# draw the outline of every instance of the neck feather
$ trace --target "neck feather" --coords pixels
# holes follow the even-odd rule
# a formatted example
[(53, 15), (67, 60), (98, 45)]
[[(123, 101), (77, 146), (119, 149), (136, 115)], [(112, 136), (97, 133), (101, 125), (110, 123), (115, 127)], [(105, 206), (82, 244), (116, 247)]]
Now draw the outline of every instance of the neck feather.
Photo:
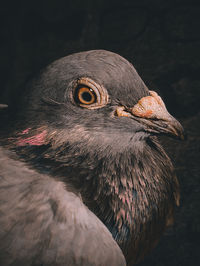
[(76, 192), (81, 193), (84, 202), (102, 221), (110, 231), (120, 246), (124, 249), (131, 240), (134, 244), (152, 239), (157, 239), (161, 232), (164, 228), (170, 212), (179, 196), (177, 178), (174, 176), (172, 164), (162, 148), (155, 138), (148, 139), (139, 144), (137, 143), (123, 152), (116, 152), (113, 155), (112, 150), (98, 152), (85, 148), (83, 153), (81, 148), (68, 142), (57, 145), (51, 143), (51, 138), (47, 139), (47, 133), (44, 129), (29, 136), (29, 128), (21, 133), (15, 142), (16, 150), (21, 156), (35, 167), (39, 171), (44, 171), (53, 176), (61, 179), (72, 186)]

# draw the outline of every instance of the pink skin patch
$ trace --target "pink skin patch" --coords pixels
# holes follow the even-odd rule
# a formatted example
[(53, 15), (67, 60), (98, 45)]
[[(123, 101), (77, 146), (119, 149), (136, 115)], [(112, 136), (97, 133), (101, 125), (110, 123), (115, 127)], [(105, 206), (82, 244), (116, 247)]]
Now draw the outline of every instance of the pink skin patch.
[(23, 130), (21, 134), (22, 134), (25, 135), (23, 134), (28, 134), (31, 128), (26, 128), (28, 129)]
[[(30, 145), (39, 146), (43, 145), (47, 143), (46, 140), (47, 131), (45, 130), (43, 130), (43, 131), (35, 135), (25, 138), (20, 138), (22, 137), (18, 138), (18, 139), (16, 143), (17, 146), (21, 146)], [(31, 128), (28, 128), (21, 132), (23, 133), (20, 134), (24, 135), (29, 133), (30, 129)]]

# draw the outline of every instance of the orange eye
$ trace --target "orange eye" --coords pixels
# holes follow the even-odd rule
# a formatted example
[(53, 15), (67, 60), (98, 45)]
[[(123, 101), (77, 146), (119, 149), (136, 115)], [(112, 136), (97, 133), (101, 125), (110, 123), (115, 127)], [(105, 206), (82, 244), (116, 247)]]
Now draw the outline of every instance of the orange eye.
[(108, 93), (106, 89), (101, 85), (100, 85), (93, 80), (87, 77), (82, 77), (72, 82), (72, 92), (71, 97), (72, 95), (72, 101), (82, 107), (89, 109), (96, 109), (101, 108), (107, 104), (109, 100)]
[(96, 102), (97, 98), (96, 94), (95, 93), (91, 88), (84, 86), (78, 86), (75, 93), (75, 100), (79, 102), (80, 104), (91, 105), (89, 104), (94, 104)]

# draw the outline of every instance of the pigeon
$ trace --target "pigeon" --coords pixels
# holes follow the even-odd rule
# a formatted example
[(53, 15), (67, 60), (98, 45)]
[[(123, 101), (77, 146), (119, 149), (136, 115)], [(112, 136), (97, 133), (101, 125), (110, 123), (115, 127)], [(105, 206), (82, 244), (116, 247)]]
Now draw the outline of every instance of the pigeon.
[(183, 140), (184, 134), (181, 124), (168, 112), (162, 99), (156, 92), (148, 89), (131, 63), (119, 55), (105, 50), (91, 50), (66, 56), (55, 61), (42, 70), (33, 78), (27, 82), (22, 94), (17, 101), (17, 107), (11, 116), (9, 125), (1, 132), (0, 168), (0, 264), (5, 266), (10, 265), (30, 266), (93, 265), (135, 265), (156, 245), (165, 229), (172, 224), (175, 207), (179, 204), (179, 184), (171, 161), (158, 140), (161, 134)]

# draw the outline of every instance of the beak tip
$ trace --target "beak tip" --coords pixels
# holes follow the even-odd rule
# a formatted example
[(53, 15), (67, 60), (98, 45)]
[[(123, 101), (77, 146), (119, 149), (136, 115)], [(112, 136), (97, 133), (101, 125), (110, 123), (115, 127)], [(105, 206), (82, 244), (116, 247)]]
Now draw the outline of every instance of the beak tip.
[(172, 131), (171, 131), (174, 136), (178, 138), (178, 139), (182, 141), (185, 140), (186, 140), (187, 136), (187, 134), (186, 134), (184, 129), (180, 123), (176, 120), (174, 118), (174, 123), (170, 126), (172, 126)]
[(186, 132), (183, 130), (181, 134), (179, 136), (180, 140), (183, 141), (187, 140), (188, 137)]

